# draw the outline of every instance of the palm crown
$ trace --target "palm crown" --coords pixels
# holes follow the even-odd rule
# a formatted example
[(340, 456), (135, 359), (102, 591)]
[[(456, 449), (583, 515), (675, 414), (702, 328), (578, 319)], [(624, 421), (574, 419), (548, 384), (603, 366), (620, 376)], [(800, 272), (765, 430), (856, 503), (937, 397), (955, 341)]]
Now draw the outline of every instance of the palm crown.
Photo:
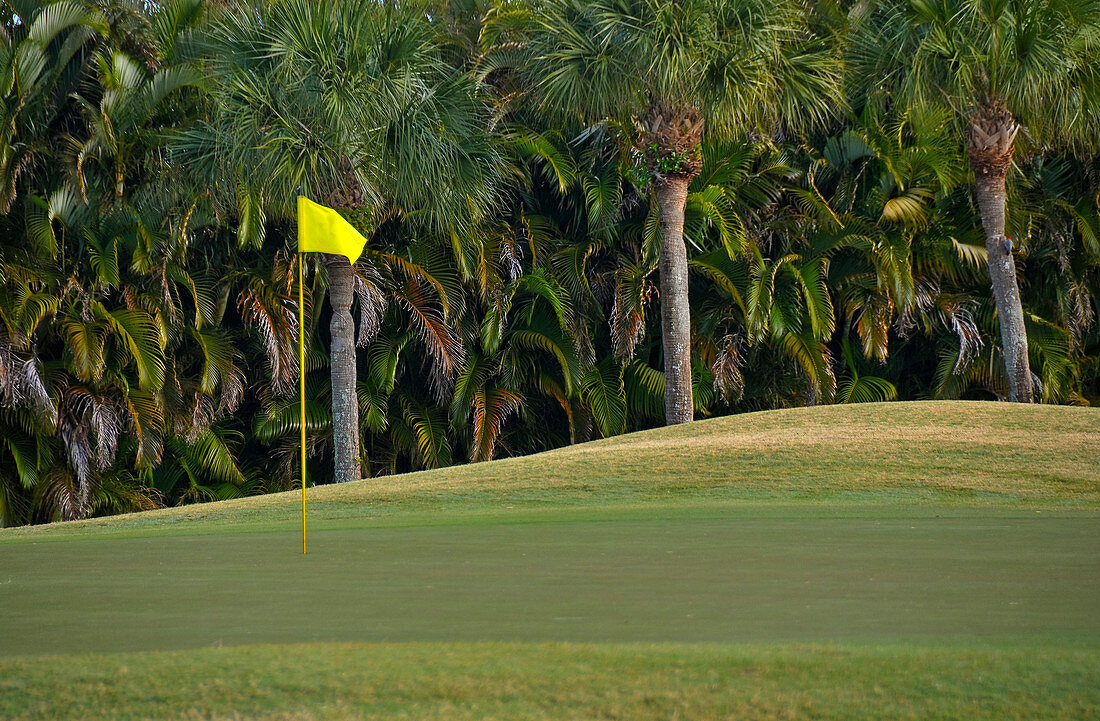
[(483, 131), (485, 112), (470, 81), (443, 62), (437, 30), (428, 16), (413, 7), (358, 0), (319, 3), (293, 0), (264, 4), (261, 10), (242, 8), (228, 11), (213, 30), (212, 72), (222, 80), (214, 89), (214, 117), (196, 145), (207, 162), (225, 169), (222, 175), (247, 168), (247, 177), (237, 179), (264, 196), (265, 203), (290, 215), (297, 190), (335, 206), (380, 211), (388, 205), (417, 210), (420, 216), (446, 228), (471, 217), (492, 202), (495, 153)]
[(926, 107), (949, 106), (960, 120), (974, 119), (985, 109), (1001, 106), (1024, 124), (1036, 142), (1063, 146), (1071, 142), (1100, 142), (1100, 120), (1096, 114), (1100, 98), (1100, 5), (1096, 0), (898, 0), (855, 12), (855, 32), (849, 49), (858, 96), (882, 98), (882, 88), (903, 105)]
[[(539, 14), (538, 31), (534, 34), (532, 72), (544, 110), (560, 115), (567, 108), (592, 123), (611, 118), (626, 123), (642, 121), (643, 136), (659, 137), (685, 146), (668, 149), (693, 151), (705, 126), (712, 132), (737, 133), (782, 119), (789, 124), (821, 120), (832, 109), (840, 81), (839, 66), (818, 46), (811, 44), (798, 3), (757, 0), (669, 2), (665, 0), (563, 0), (549, 3)], [(677, 133), (661, 132), (674, 119), (682, 121)]]

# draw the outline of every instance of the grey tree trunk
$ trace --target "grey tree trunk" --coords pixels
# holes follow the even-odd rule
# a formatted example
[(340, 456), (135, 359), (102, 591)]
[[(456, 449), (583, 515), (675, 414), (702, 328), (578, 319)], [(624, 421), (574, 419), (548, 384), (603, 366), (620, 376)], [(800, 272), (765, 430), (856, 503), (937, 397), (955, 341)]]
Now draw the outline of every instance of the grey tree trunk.
[(354, 295), (354, 270), (345, 256), (325, 254), (324, 260), (329, 282), (329, 300), (332, 310), (330, 325), (330, 364), (332, 395), (333, 436), (335, 456), (334, 480), (338, 483), (361, 480), (359, 433), (359, 418), (356, 385), (357, 378), (354, 322), (350, 311)]
[(659, 208), (661, 239), (659, 273), (665, 380), (665, 406), (666, 426), (693, 421), (693, 395), (690, 350), (690, 318), (687, 253), (683, 237), (685, 209), (690, 178), (671, 174), (655, 183), (655, 196)]
[(1013, 151), (1014, 141), (1018, 126), (1008, 111), (1000, 105), (982, 110), (971, 122), (969, 146), (970, 163), (975, 174), (975, 196), (981, 215), (985, 233), (989, 272), (1001, 330), (1002, 348), (1009, 388), (1009, 401), (1029, 403), (1033, 400), (1032, 376), (1029, 363), (1027, 338), (1014, 258), (1011, 251), (1011, 241), (1005, 236), (1006, 178)]
[(1001, 330), (1003, 356), (1009, 385), (1009, 401), (1032, 403), (1032, 381), (1028, 353), (1028, 345), (1014, 259), (1011, 252), (1011, 241), (1004, 235), (1005, 197), (1005, 176), (977, 178), (975, 191), (985, 230), (989, 272)]

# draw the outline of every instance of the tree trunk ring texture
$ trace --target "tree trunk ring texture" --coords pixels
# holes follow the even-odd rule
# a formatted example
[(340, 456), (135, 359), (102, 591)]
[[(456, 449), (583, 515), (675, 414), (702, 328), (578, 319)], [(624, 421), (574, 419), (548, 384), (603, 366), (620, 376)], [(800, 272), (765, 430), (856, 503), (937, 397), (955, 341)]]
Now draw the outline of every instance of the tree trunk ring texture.
[(655, 183), (655, 197), (659, 207), (661, 238), (659, 276), (665, 379), (665, 402), (666, 426), (693, 421), (693, 395), (690, 350), (691, 331), (688, 286), (688, 265), (686, 248), (683, 237), (685, 208), (690, 177), (679, 175), (669, 175)]
[(1006, 180), (1014, 149), (1014, 139), (1020, 127), (1005, 106), (995, 103), (978, 110), (971, 118), (968, 147), (970, 161), (975, 177), (975, 195), (985, 232), (989, 272), (1001, 330), (1002, 348), (1011, 401), (1028, 403), (1032, 401), (1032, 382), (1025, 325), (1015, 263), (1011, 250), (1011, 243), (1005, 235)]
[(323, 259), (329, 282), (329, 300), (332, 310), (330, 325), (330, 360), (333, 436), (335, 461), (334, 468), (334, 480), (338, 483), (360, 480), (361, 475), (359, 435), (359, 413), (356, 389), (356, 373), (355, 328), (351, 310), (354, 294), (355, 272), (345, 256), (324, 254)]

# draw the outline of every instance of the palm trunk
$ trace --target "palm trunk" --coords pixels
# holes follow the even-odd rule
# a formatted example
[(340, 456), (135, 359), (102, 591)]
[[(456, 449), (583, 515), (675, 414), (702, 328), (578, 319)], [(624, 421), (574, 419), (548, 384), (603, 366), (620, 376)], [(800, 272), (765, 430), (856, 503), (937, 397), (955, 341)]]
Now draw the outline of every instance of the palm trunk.
[(1006, 177), (1012, 155), (1017, 123), (1003, 106), (983, 109), (971, 122), (971, 134), (969, 146), (970, 161), (975, 174), (975, 196), (982, 218), (986, 239), (989, 272), (1001, 330), (1002, 350), (1009, 386), (1009, 401), (1032, 403), (1032, 382), (1027, 339), (1015, 264), (1011, 251), (1011, 242), (1005, 235)]
[(332, 310), (330, 325), (330, 361), (333, 437), (335, 456), (334, 480), (338, 483), (361, 480), (360, 458), (358, 405), (356, 391), (356, 377), (355, 330), (351, 310), (354, 288), (354, 271), (346, 257), (326, 254), (324, 260), (329, 282), (329, 300)]
[(693, 421), (693, 395), (690, 352), (690, 313), (688, 289), (688, 266), (686, 249), (683, 237), (685, 209), (690, 178), (678, 175), (669, 175), (655, 184), (655, 197), (659, 208), (661, 237), (659, 276), (665, 378), (665, 404), (666, 426)]

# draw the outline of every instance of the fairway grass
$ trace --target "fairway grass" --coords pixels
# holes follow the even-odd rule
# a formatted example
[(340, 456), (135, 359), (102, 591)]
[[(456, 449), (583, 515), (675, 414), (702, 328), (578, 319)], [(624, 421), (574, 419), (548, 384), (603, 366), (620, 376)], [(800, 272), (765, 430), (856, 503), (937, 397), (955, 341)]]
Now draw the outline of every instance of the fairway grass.
[(246, 719), (260, 721), (332, 719), (1100, 719), (1100, 412), (1093, 409), (939, 402), (797, 409), (725, 418), (609, 439), (534, 456), (310, 489), (310, 554), (301, 555), (297, 492), (27, 529), (0, 529), (0, 719)]

